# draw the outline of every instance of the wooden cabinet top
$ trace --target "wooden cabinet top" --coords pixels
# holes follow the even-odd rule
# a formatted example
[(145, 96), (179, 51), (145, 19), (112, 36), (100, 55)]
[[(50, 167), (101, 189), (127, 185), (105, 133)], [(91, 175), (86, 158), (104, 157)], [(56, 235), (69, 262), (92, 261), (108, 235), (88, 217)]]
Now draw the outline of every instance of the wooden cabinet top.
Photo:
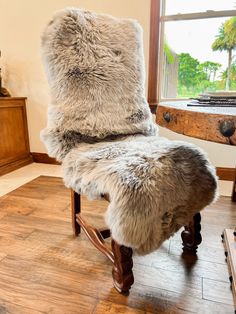
[(0, 97), (0, 103), (1, 101), (5, 101), (20, 100), (24, 100), (28, 98), (26, 97)]
[(19, 107), (19, 106), (21, 107), (26, 106), (26, 99), (28, 98), (24, 97), (0, 97), (0, 108), (11, 107)]

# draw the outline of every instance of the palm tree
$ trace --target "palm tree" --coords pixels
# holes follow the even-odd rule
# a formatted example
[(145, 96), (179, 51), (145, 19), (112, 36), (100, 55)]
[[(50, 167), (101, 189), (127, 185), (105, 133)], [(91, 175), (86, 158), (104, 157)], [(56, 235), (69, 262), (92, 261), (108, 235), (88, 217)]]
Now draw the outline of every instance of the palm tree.
[(201, 63), (199, 67), (199, 68), (203, 70), (204, 73), (206, 73), (208, 81), (215, 81), (216, 74), (218, 70), (222, 67), (222, 65), (218, 63), (209, 61), (204, 61), (206, 62)]
[(232, 60), (233, 56), (232, 55), (233, 51), (236, 47), (236, 17), (231, 17), (233, 18), (228, 19), (225, 23), (220, 26), (218, 35), (217, 35), (215, 40), (212, 45), (212, 50), (215, 51), (219, 50), (220, 51), (227, 51), (228, 53), (228, 66), (227, 71), (226, 84), (225, 89), (228, 91), (230, 87), (230, 77)]

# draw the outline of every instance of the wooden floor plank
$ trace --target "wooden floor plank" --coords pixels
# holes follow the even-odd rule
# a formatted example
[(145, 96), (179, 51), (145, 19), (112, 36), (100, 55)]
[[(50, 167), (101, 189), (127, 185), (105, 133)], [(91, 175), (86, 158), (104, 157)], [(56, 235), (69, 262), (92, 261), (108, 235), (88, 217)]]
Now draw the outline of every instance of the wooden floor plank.
[(93, 313), (94, 314), (134, 314), (144, 314), (148, 312), (146, 312), (125, 306), (110, 302), (104, 301), (100, 301), (96, 307), (96, 308)]
[(233, 294), (232, 296), (229, 282), (223, 282), (207, 279), (209, 278), (203, 278), (203, 298), (209, 300), (226, 304), (233, 305), (234, 303), (233, 298)]
[[(228, 271), (225, 266), (225, 262), (221, 263), (215, 262), (214, 259), (206, 261), (197, 257), (188, 258), (188, 259), (179, 255), (156, 254), (155, 256), (149, 259), (149, 266), (159, 269), (166, 270), (169, 272), (179, 273), (186, 274), (191, 274), (191, 276), (202, 277), (206, 277), (210, 279), (224, 281), (228, 281)], [(147, 264), (144, 257), (146, 256), (142, 257), (143, 263)], [(224, 256), (222, 249), (220, 254)], [(199, 256), (201, 257), (201, 252), (199, 252)], [(221, 259), (224, 260), (224, 258)]]
[(38, 311), (31, 308), (28, 308), (20, 306), (16, 304), (11, 303), (9, 302), (1, 301), (0, 308), (0, 314), (35, 314), (42, 314), (45, 312)]
[[(4, 216), (0, 221), (0, 230), (4, 229), (4, 227), (9, 226), (9, 228), (15, 229), (14, 228), (14, 226), (20, 229), (20, 230), (25, 228), (27, 231), (27, 229), (31, 230), (31, 233), (35, 228), (36, 229), (58, 233), (62, 233), (64, 234), (71, 235), (71, 223), (66, 221), (63, 221), (55, 219), (55, 220), (51, 219), (37, 218), (31, 216), (27, 216), (27, 218), (21, 215), (16, 215), (11, 214)], [(44, 205), (45, 207), (45, 202)]]
[[(102, 272), (95, 264), (93, 271), (88, 273), (73, 271), (66, 269), (58, 269), (57, 265), (49, 265), (38, 262), (33, 262), (29, 260), (25, 260), (10, 256), (4, 259), (0, 264), (0, 280), (2, 274), (7, 274), (28, 282), (36, 283), (41, 286), (51, 287), (54, 289), (59, 289), (63, 286), (66, 291), (76, 292), (80, 291), (84, 295), (118, 304), (124, 305), (144, 311), (156, 313), (169, 313), (170, 309), (175, 313), (182, 313), (183, 307), (187, 313), (204, 313), (204, 308), (213, 309), (218, 309), (215, 304), (198, 299), (187, 292), (188, 287), (183, 288), (177, 292), (173, 292), (149, 286), (143, 286), (137, 282), (129, 297), (125, 297), (119, 294), (112, 287), (112, 281), (110, 273)], [(223, 309), (229, 312), (227, 306), (221, 305)], [(15, 269), (21, 269), (20, 273), (15, 273)], [(187, 308), (192, 309), (187, 312)], [(73, 264), (70, 268), (73, 269)], [(163, 278), (158, 278), (163, 281)]]
[[(135, 282), (128, 297), (118, 294), (112, 285), (111, 271), (112, 267), (109, 261), (91, 245), (83, 233), (77, 239), (72, 236), (70, 217), (70, 191), (64, 187), (61, 178), (45, 177), (39, 177), (0, 199), (1, 210), (0, 219), (0, 283), (0, 314), (7, 313), (17, 314), (58, 313), (68, 314), (73, 313), (147, 313), (171, 314), (178, 313), (217, 313), (222, 314), (232, 313), (234, 308), (228, 281), (227, 265), (224, 261), (224, 251), (220, 238), (221, 231), (225, 228), (236, 224), (236, 206), (226, 198), (222, 198), (215, 204), (204, 211), (202, 224), (203, 242), (199, 250), (198, 260), (182, 259), (180, 232), (172, 238), (164, 243), (159, 250), (147, 256), (141, 257), (134, 256), (134, 268)], [(103, 216), (108, 202), (98, 201), (88, 202), (83, 196), (82, 201), (82, 211), (86, 219), (98, 226), (104, 224)]]
[[(217, 263), (225, 265), (225, 256), (222, 252), (222, 242), (218, 234), (218, 238), (216, 239), (217, 243), (208, 242), (207, 246), (203, 244), (199, 246), (198, 251), (198, 255), (197, 253), (198, 260), (209, 261), (217, 261)], [(179, 237), (174, 237), (170, 242), (170, 247), (169, 251), (170, 255), (172, 255), (181, 256), (182, 252), (182, 246), (179, 240)], [(208, 235), (206, 234), (205, 234), (203, 239), (208, 239)]]
[(58, 313), (62, 314), (66, 313), (71, 314), (75, 314), (79, 313), (84, 314), (91, 313), (97, 303), (97, 300), (90, 297), (86, 296), (63, 289), (63, 287), (57, 288), (50, 287), (29, 281), (24, 280), (16, 276), (0, 273), (0, 279), (1, 283), (0, 288), (0, 294), (1, 302), (8, 302), (16, 304), (30, 309), (47, 313)]

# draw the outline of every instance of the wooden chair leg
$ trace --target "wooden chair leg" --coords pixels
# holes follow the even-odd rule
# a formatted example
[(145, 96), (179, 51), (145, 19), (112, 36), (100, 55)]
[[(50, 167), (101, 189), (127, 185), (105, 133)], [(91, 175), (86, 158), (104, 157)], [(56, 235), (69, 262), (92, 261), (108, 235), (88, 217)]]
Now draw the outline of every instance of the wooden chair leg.
[(106, 229), (99, 230), (87, 224), (82, 218), (80, 213), (75, 215), (75, 216), (81, 227), (93, 245), (101, 252), (108, 257), (113, 264), (112, 274), (113, 278), (114, 286), (118, 292), (122, 293), (127, 295), (134, 281), (132, 269), (133, 265), (132, 254), (133, 253), (132, 249), (124, 246), (120, 245), (112, 239), (111, 244), (111, 248), (107, 246), (107, 245), (104, 241), (105, 238), (110, 237), (110, 230)]
[(109, 229), (98, 229), (94, 228), (85, 222), (81, 216), (81, 204), (80, 195), (75, 192), (76, 191), (71, 190), (72, 218), (72, 224), (74, 235), (76, 236), (81, 233), (81, 227), (88, 238), (95, 247), (101, 252), (108, 257), (113, 264), (112, 277), (113, 275), (114, 286), (119, 292), (124, 294), (128, 294), (131, 287), (134, 281), (132, 269), (133, 265), (132, 254), (132, 249), (118, 244), (112, 239), (111, 243), (111, 247), (108, 247), (104, 240), (106, 238), (111, 236)]
[(197, 251), (198, 246), (202, 241), (201, 232), (200, 234), (201, 228), (201, 217), (200, 213), (197, 213), (193, 218), (193, 220), (189, 222), (189, 225), (184, 227), (186, 228), (185, 229), (181, 234), (182, 239), (183, 243), (183, 252), (186, 253), (193, 254), (195, 255)]
[(134, 278), (132, 270), (133, 264), (132, 256), (133, 252), (132, 249), (118, 244), (113, 238), (111, 244), (114, 257), (114, 264), (112, 272), (114, 286), (118, 292), (122, 293), (127, 295), (128, 294), (131, 287), (134, 282)]
[(72, 218), (72, 223), (73, 233), (76, 237), (77, 236), (80, 234), (81, 230), (81, 228), (79, 224), (76, 220), (76, 214), (79, 214), (81, 211), (81, 199), (79, 194), (72, 190), (71, 191), (71, 200)]
[(100, 251), (108, 257), (113, 264), (112, 274), (114, 283), (114, 287), (121, 293), (128, 294), (131, 287), (134, 281), (133, 273), (132, 271), (133, 263), (132, 256), (133, 252), (131, 248), (126, 247), (120, 245), (112, 239), (111, 244), (111, 248), (109, 248), (104, 241), (104, 239), (110, 237), (110, 229), (103, 229), (99, 230), (87, 224), (82, 218), (80, 213), (81, 211), (81, 202), (80, 195), (71, 189), (72, 224), (73, 232), (76, 237), (81, 231), (81, 226), (85, 233), (94, 246)]

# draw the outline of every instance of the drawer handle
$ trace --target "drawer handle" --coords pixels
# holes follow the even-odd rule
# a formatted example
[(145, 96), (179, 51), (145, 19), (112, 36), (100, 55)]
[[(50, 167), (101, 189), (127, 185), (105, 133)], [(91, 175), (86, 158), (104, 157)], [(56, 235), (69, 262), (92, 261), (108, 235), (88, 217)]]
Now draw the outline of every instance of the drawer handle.
[(171, 121), (171, 116), (169, 112), (164, 112), (163, 115), (164, 120), (168, 123)]
[(231, 137), (234, 134), (235, 130), (235, 126), (234, 122), (229, 120), (224, 120), (226, 121), (222, 121), (219, 126), (220, 132), (223, 136), (227, 137)]

